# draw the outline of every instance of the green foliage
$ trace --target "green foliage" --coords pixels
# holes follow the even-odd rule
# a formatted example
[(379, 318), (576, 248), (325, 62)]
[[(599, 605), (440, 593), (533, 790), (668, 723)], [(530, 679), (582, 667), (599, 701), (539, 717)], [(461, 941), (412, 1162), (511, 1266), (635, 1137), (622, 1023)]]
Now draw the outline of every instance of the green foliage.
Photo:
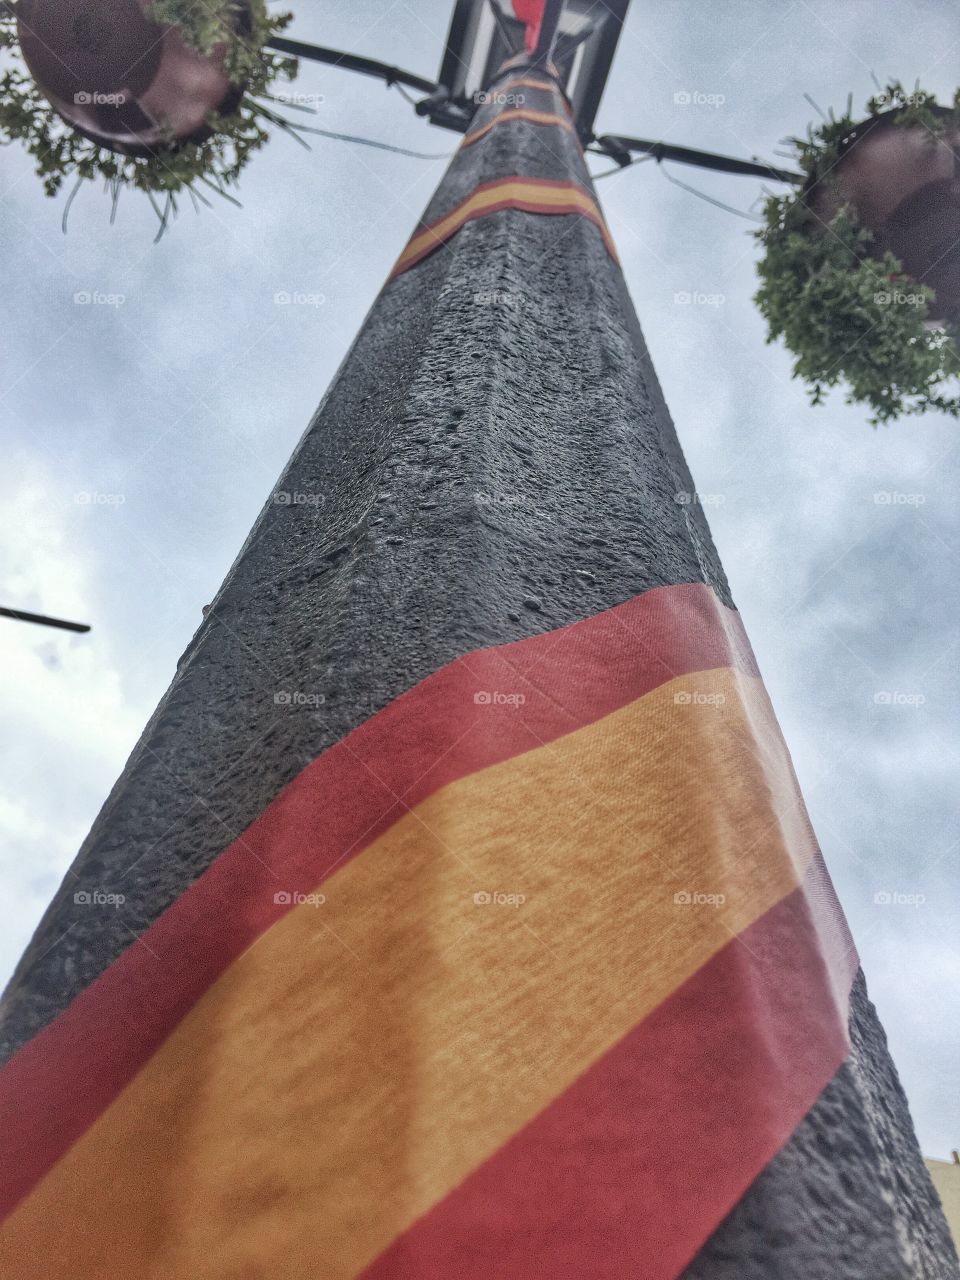
[(288, 26), (293, 17), (289, 13), (272, 17), (267, 13), (266, 0), (257, 0), (248, 6), (240, 0), (206, 0), (199, 4), (194, 0), (152, 0), (151, 15), (157, 23), (178, 27), (185, 43), (200, 54), (209, 54), (217, 44), (227, 43), (226, 70), (233, 84), (245, 85), (252, 95), (265, 92), (276, 75), (269, 75), (274, 66), (283, 71), (282, 63), (295, 72), (288, 60), (272, 55), (264, 55), (264, 47), (268, 40)]
[[(759, 266), (761, 285), (755, 299), (768, 325), (770, 343), (781, 336), (796, 358), (792, 373), (808, 383), (813, 404), (821, 403), (828, 388), (845, 382), (848, 403), (863, 402), (870, 408), (872, 425), (935, 409), (960, 417), (960, 398), (955, 381), (960, 373), (960, 332), (955, 328), (932, 329), (925, 326), (932, 291), (906, 276), (901, 262), (889, 252), (877, 257), (869, 230), (858, 225), (850, 205), (843, 206), (825, 228), (807, 206), (802, 189), (766, 200), (764, 226), (756, 232), (765, 252)], [(936, 110), (936, 100), (916, 89), (911, 95), (896, 81), (867, 105), (872, 116), (893, 108), (897, 125), (924, 127), (935, 139), (960, 122), (960, 90), (950, 111)], [(800, 166), (810, 183), (826, 178), (839, 156), (839, 143), (855, 125), (850, 103), (840, 119), (831, 116), (802, 139), (792, 139)]]
[[(158, 194), (175, 210), (177, 194), (185, 190), (195, 199), (206, 200), (195, 184), (200, 183), (226, 197), (253, 154), (269, 139), (266, 123), (284, 124), (256, 101), (279, 79), (292, 80), (297, 73), (296, 61), (271, 53), (263, 45), (290, 23), (292, 14), (268, 15), (265, 0), (252, 0), (249, 6), (234, 0), (154, 0), (152, 15), (160, 23), (178, 26), (186, 44), (202, 53), (209, 53), (217, 43), (227, 44), (225, 67), (232, 82), (246, 91), (230, 115), (210, 117), (212, 136), (202, 142), (172, 143), (148, 156), (126, 158), (76, 133), (53, 109), (24, 66), (18, 49), (15, 0), (0, 3), (0, 51), (6, 64), (0, 76), (0, 142), (20, 141), (34, 160), (47, 195), (56, 196), (68, 176), (80, 183), (102, 178), (115, 197), (125, 185), (146, 193), (155, 206)], [(249, 7), (250, 16), (243, 28), (237, 16)]]

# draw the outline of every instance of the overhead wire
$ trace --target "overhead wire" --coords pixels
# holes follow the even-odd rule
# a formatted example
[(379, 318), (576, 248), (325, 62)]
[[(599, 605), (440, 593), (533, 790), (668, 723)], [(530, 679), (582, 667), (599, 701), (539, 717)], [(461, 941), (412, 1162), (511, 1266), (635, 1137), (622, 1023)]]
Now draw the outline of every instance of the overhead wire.
[[(759, 216), (737, 209), (672, 176), (664, 166), (663, 157), (648, 153), (638, 158), (632, 158), (626, 163), (617, 165), (598, 174), (590, 174), (593, 181), (613, 175), (642, 162), (655, 159), (662, 174), (667, 180), (717, 207), (749, 221), (758, 222), (764, 221)], [(601, 151), (590, 149), (592, 154), (605, 154)]]
[(417, 101), (405, 88), (398, 80), (387, 84), (387, 88), (395, 88), (401, 95), (409, 105), (416, 107)]
[[(591, 178), (595, 180), (613, 175), (620, 172), (629, 167), (657, 158), (651, 154), (646, 154), (639, 157), (631, 157), (630, 160), (622, 164), (618, 164), (608, 169), (596, 174), (591, 174)], [(591, 154), (608, 154), (599, 150), (595, 151), (591, 150)]]
[(716, 207), (753, 222), (758, 223), (764, 222), (761, 217), (735, 208), (674, 177), (660, 163), (660, 171), (668, 181), (695, 195)]
[(429, 160), (451, 158), (456, 152), (432, 153), (423, 153), (360, 136), (344, 134), (298, 124), (295, 128), (328, 138), (367, 146), (411, 157)]
[[(271, 123), (289, 133), (303, 146), (309, 149), (309, 145), (299, 134), (308, 133), (332, 139), (370, 147), (416, 158), (429, 160), (450, 158), (455, 152), (433, 153), (424, 153), (357, 135), (351, 135), (323, 129), (316, 126), (287, 120), (281, 115), (251, 98), (247, 98), (250, 106)], [(286, 105), (296, 105), (300, 110), (317, 115), (315, 108), (302, 104), (283, 103)], [(400, 85), (394, 80), (395, 87), (402, 90)], [(271, 99), (282, 103), (282, 99)], [(407, 99), (415, 105), (414, 99)]]

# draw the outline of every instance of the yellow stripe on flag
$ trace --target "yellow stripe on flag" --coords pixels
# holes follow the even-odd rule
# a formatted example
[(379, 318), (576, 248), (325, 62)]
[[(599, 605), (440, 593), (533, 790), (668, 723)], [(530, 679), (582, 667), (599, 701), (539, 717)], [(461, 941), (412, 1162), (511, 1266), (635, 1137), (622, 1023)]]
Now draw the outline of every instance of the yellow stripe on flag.
[(616, 260), (616, 251), (596, 201), (587, 190), (572, 182), (555, 182), (517, 177), (511, 177), (490, 182), (478, 188), (454, 209), (413, 236), (391, 272), (391, 279), (407, 270), (446, 242), (469, 221), (508, 208), (543, 214), (579, 213), (597, 226), (612, 257)]
[(540, 125), (560, 127), (576, 135), (570, 120), (566, 117), (554, 113), (526, 108), (517, 108), (503, 111), (493, 119), (478, 128), (472, 130), (465, 135), (462, 146), (466, 147), (474, 143), (487, 134), (498, 125), (512, 121), (521, 120)]
[(325, 901), (306, 902), (273, 925), (208, 991), (134, 1080), (10, 1217), (0, 1236), (0, 1255), (16, 1280), (99, 1280), (108, 1277), (223, 1280), (260, 1276), (350, 1278), (544, 1108), (714, 954), (800, 884), (816, 848), (785, 748), (760, 681), (725, 668), (673, 680), (595, 724), (450, 784), (421, 803), (318, 888)]

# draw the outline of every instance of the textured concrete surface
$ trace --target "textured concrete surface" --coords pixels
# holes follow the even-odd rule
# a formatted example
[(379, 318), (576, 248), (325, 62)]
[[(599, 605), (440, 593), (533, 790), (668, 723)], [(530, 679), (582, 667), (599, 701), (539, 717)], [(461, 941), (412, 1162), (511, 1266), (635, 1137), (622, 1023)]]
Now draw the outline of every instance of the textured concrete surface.
[[(467, 225), (448, 246), (387, 286), (191, 644), (170, 687), (52, 904), (8, 990), (1, 1024), (4, 1056), (15, 1050), (129, 945), (313, 757), (431, 671), (470, 648), (513, 640), (591, 615), (653, 586), (706, 579), (728, 600), (727, 587), (699, 505), (674, 500), (694, 488), (661, 399), (624, 284), (593, 225), (576, 215), (538, 217), (505, 211)], [(504, 125), (453, 161), (453, 178), (462, 190), (506, 172), (544, 172), (544, 139), (565, 148), (566, 163), (585, 177), (571, 136), (524, 125)], [(73, 893), (86, 889), (126, 895), (121, 908), (77, 906)], [(320, 708), (277, 705), (275, 696), (286, 692), (322, 695)]]
[(781, 1153), (774, 1159), (684, 1273), (684, 1280), (905, 1280), (955, 1280), (960, 1273), (953, 1242), (913, 1132), (907, 1104), (861, 972), (854, 985), (850, 1026), (853, 1052)]
[[(124, 950), (312, 758), (418, 680), (466, 650), (548, 630), (612, 606), (652, 586), (708, 581), (729, 604), (727, 585), (695, 493), (621, 276), (593, 225), (574, 215), (543, 217), (505, 211), (466, 225), (449, 245), (386, 287), (182, 660), (171, 685), (46, 914), (5, 996), (0, 1033), (3, 1058), (16, 1051)], [(853, 1006), (854, 1053), (800, 1129), (688, 1269), (688, 1277), (957, 1280), (959, 1273), (878, 1022), (860, 984)], [(511, 122), (459, 154), (425, 217), (434, 219), (483, 181), (513, 173), (589, 180), (568, 132)], [(125, 894), (121, 908), (78, 906), (73, 895), (81, 889)], [(322, 705), (297, 706), (287, 695), (322, 695)]]

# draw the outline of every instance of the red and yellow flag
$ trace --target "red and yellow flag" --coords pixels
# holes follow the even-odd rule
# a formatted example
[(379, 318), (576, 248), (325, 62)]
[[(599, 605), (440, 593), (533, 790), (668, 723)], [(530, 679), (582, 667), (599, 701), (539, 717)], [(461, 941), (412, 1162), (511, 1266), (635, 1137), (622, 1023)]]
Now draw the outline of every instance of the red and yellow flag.
[(513, 0), (513, 8), (515, 16), (526, 25), (525, 36), (525, 48), (527, 52), (533, 52), (536, 48), (541, 29), (545, 4), (545, 0)]
[(856, 960), (739, 617), (701, 583), (656, 589), (596, 616), (530, 639), (467, 653), (408, 691), (311, 763), (151, 927), (0, 1072), (0, 1128), (5, 1140), (0, 1267), (15, 1280), (280, 1276), (401, 1278), (676, 1277), (795, 1129), (847, 1054), (846, 1007)]

